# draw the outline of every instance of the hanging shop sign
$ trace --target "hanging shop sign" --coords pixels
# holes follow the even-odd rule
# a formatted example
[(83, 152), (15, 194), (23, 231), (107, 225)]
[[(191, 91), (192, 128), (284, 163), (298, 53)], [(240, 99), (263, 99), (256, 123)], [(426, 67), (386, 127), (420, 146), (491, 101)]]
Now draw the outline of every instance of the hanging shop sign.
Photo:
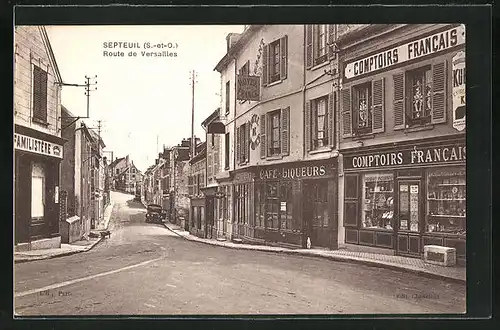
[(399, 166), (412, 165), (422, 165), (442, 163), (466, 162), (466, 147), (464, 143), (456, 144), (443, 146), (429, 147), (420, 147), (414, 146), (413, 148), (394, 151), (381, 152), (359, 155), (344, 155), (344, 168), (348, 170), (351, 169), (358, 169), (375, 168)]
[(63, 159), (63, 146), (61, 145), (46, 141), (23, 135), (22, 134), (14, 133), (14, 147), (15, 149), (29, 152), (33, 153)]
[(241, 100), (258, 101), (260, 100), (260, 76), (246, 75), (237, 75), (237, 100)]
[(440, 52), (465, 43), (465, 26), (461, 25), (456, 27), (434, 34), (397, 46), (357, 60), (347, 63), (344, 70), (345, 77), (349, 79), (372, 73), (409, 61), (420, 58)]
[(453, 127), (459, 131), (464, 130), (466, 125), (466, 91), (465, 82), (466, 78), (465, 61), (465, 52), (460, 51), (453, 57), (452, 61), (453, 83), (452, 93), (453, 115)]

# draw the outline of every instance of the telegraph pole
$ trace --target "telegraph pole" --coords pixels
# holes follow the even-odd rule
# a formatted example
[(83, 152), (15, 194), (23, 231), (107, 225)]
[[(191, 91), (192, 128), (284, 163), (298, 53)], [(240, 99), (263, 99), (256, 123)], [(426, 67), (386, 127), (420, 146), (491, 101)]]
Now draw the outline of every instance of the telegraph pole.
[(195, 155), (196, 148), (196, 144), (194, 136), (194, 104), (195, 86), (196, 80), (195, 82), (196, 72), (194, 69), (191, 73), (192, 73), (191, 77), (192, 97), (192, 107), (191, 126), (191, 157), (192, 159)]

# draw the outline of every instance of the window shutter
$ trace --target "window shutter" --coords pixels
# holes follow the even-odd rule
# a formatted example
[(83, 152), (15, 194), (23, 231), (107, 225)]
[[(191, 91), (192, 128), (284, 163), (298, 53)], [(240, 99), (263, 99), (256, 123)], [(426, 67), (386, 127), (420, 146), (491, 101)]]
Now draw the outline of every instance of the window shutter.
[(310, 148), (313, 149), (316, 147), (317, 135), (317, 102), (314, 100), (310, 100), (310, 104), (311, 112), (310, 110), (311, 118), (310, 124), (311, 126), (311, 144)]
[(236, 147), (237, 161), (239, 165), (241, 162), (241, 127), (240, 125), (237, 129), (236, 136), (237, 136)]
[(33, 78), (33, 117), (46, 122), (47, 120), (47, 73), (40, 68), (34, 65)]
[(385, 82), (384, 78), (382, 78), (372, 82), (372, 133), (379, 133), (384, 132), (385, 126), (385, 105)]
[(268, 82), (268, 46), (270, 46), (266, 44), (263, 48), (262, 63), (262, 86), (267, 86)]
[(311, 101), (309, 100), (310, 101), (306, 101), (306, 107), (304, 117), (304, 133), (305, 131), (304, 138), (305, 150), (310, 152), (311, 148), (311, 135), (312, 137), (311, 128)]
[(261, 158), (265, 158), (266, 156), (266, 115), (264, 114), (260, 116), (260, 154)]
[(306, 68), (310, 69), (313, 65), (313, 25), (307, 25), (305, 26), (306, 34)]
[(351, 95), (350, 88), (345, 88), (341, 90), (342, 104), (342, 134), (343, 138), (352, 136), (352, 123), (351, 100)]
[(335, 59), (336, 57), (336, 53), (334, 52), (334, 48), (333, 44), (335, 40), (335, 30), (336, 26), (334, 25), (328, 25), (328, 59)]
[(281, 142), (282, 146), (281, 147), (281, 151), (283, 155), (289, 155), (290, 151), (290, 141), (289, 137), (290, 125), (290, 107), (286, 107), (288, 108), (282, 109), (281, 116), (282, 119), (281, 124)]
[(334, 93), (330, 93), (328, 99), (328, 141), (330, 145), (334, 147), (335, 145), (335, 141), (334, 112)]
[(433, 65), (432, 70), (432, 78), (433, 82), (432, 89), (432, 123), (436, 124), (446, 122), (446, 92), (447, 70), (447, 65), (446, 61), (444, 61)]
[(245, 135), (245, 147), (246, 151), (245, 153), (246, 157), (246, 161), (249, 161), (250, 159), (250, 122), (247, 122), (245, 126), (246, 130)]
[(394, 129), (396, 130), (405, 128), (405, 90), (404, 73), (400, 73), (393, 75), (394, 89), (393, 109), (394, 113)]
[(281, 55), (280, 64), (280, 79), (283, 80), (287, 78), (287, 35), (286, 35), (280, 39), (280, 57)]

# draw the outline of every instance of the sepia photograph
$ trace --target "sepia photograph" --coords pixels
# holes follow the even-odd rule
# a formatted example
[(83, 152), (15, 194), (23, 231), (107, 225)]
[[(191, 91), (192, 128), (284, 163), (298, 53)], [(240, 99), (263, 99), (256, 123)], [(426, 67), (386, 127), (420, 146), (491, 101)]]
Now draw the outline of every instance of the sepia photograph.
[(13, 50), (13, 163), (14, 221), (13, 318), (53, 316), (314, 315), (463, 315), (466, 311), (467, 230), (466, 117), (466, 24), (460, 22), (445, 24), (358, 24), (144, 25), (14, 25)]

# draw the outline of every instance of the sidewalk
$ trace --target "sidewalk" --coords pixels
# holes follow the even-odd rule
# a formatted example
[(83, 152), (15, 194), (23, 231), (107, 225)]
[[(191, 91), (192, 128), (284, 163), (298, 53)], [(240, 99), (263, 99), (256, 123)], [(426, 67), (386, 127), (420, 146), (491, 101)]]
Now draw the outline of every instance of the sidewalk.
[[(35, 250), (20, 252), (15, 252), (14, 257), (14, 262), (17, 263), (33, 261), (65, 256), (77, 253), (88, 251), (96, 245), (104, 238), (99, 237), (97, 238), (92, 238), (84, 239), (68, 244), (61, 244), (61, 248)], [(97, 231), (102, 230), (106, 230), (108, 227), (114, 205), (112, 201), (106, 208), (104, 212), (103, 220), (100, 224), (99, 222)]]
[(466, 283), (466, 268), (458, 266), (456, 267), (447, 267), (425, 263), (422, 259), (371, 253), (342, 250), (302, 249), (293, 249), (260, 245), (236, 243), (225, 241), (219, 241), (215, 239), (202, 239), (191, 234), (180, 227), (169, 222), (163, 222), (168, 229), (187, 240), (229, 248), (281, 253), (325, 258), (336, 261), (347, 262), (355, 262), (367, 265), (415, 273), (420, 275), (463, 283)]

